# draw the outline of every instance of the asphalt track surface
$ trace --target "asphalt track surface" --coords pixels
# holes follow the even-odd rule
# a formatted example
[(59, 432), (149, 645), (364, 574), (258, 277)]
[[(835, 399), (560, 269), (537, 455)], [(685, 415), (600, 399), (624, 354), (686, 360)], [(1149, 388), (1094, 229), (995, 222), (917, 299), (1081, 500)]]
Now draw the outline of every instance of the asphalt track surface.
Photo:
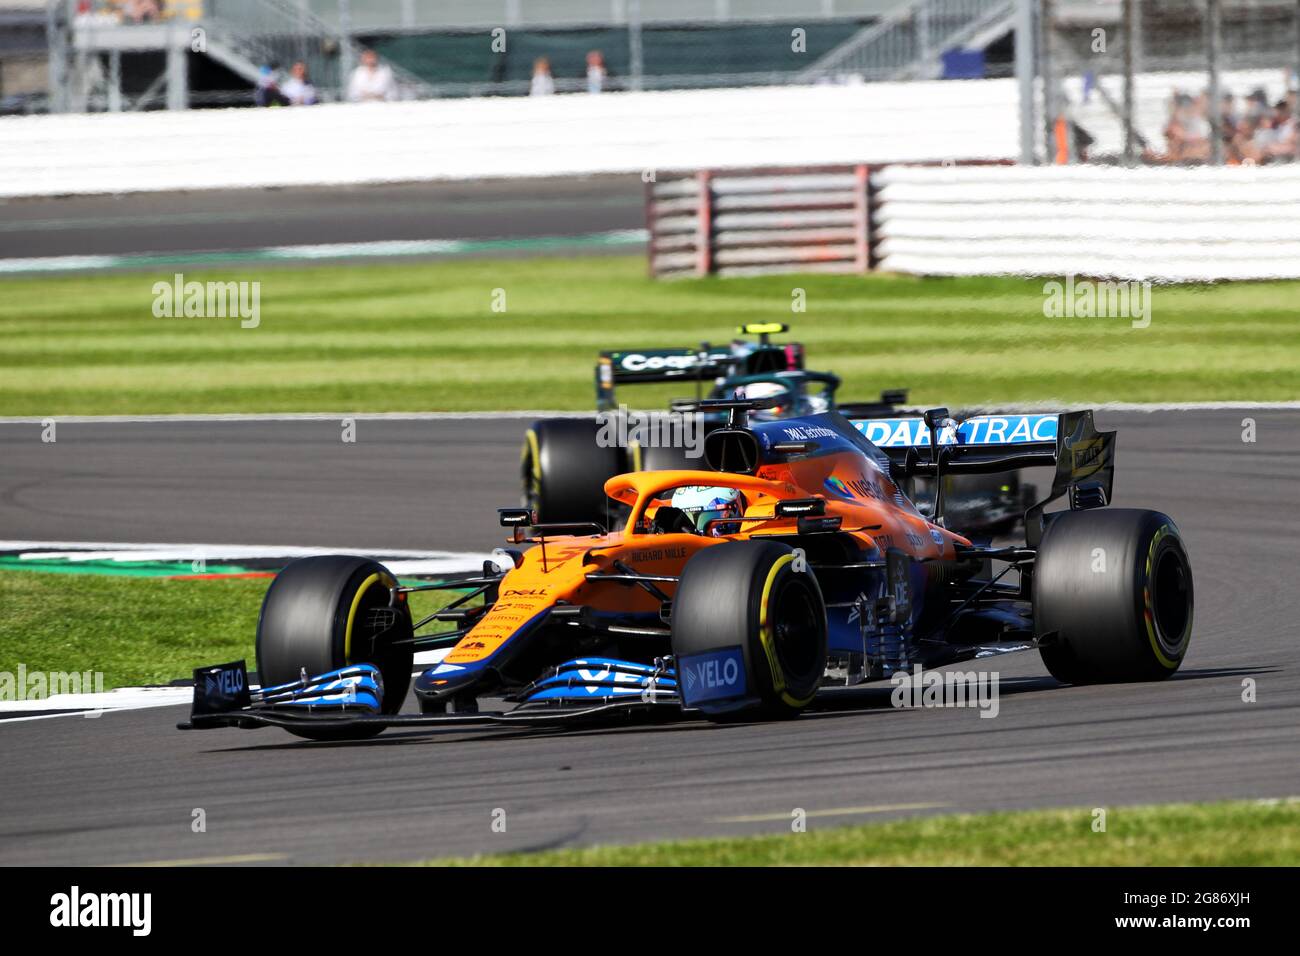
[(118, 255), (241, 250), (280, 245), (368, 242), (390, 240), (523, 238), (570, 235), (644, 227), (644, 187), (637, 175), (553, 179), (295, 188), (259, 190), (228, 190), (0, 200), (0, 259), (81, 255)]
[[(219, 861), (319, 863), (394, 860), (677, 837), (788, 831), (792, 808), (807, 810), (811, 828), (910, 814), (1051, 806), (1107, 807), (1148, 802), (1300, 795), (1300, 679), (1296, 666), (1295, 476), (1300, 465), (1300, 411), (1100, 413), (1099, 426), (1120, 428), (1116, 506), (1161, 508), (1175, 517), (1188, 542), (1196, 575), (1196, 628), (1184, 667), (1162, 684), (1073, 688), (1056, 685), (1032, 651), (989, 662), (1003, 677), (999, 716), (983, 720), (975, 710), (895, 710), (886, 684), (834, 695), (795, 722), (717, 727), (701, 722), (571, 733), (390, 732), (369, 743), (302, 743), (278, 730), (177, 732), (180, 707), (0, 724), (0, 864)], [(56, 445), (41, 445), (37, 425), (0, 425), (0, 524), (8, 538), (244, 542), (479, 549), (499, 538), (492, 509), (514, 502), (520, 421), (361, 421), (356, 445), (342, 446), (335, 423), (61, 424)], [(1242, 418), (1257, 419), (1257, 443), (1241, 442)], [(206, 811), (207, 833), (190, 832), (194, 809)], [(1242, 702), (1243, 679), (1257, 681), (1257, 703)], [(506, 833), (492, 831), (493, 810), (506, 811)]]

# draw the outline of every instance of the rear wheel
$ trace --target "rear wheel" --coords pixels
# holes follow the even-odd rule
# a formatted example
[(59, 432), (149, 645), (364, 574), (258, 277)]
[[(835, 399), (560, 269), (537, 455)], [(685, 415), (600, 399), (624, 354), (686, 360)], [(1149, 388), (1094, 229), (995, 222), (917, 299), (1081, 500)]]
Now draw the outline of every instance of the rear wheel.
[[(396, 642), (412, 637), (412, 623), (408, 607), (389, 611), (389, 590), (397, 581), (383, 565), (366, 558), (338, 555), (308, 557), (291, 562), (274, 579), (264, 599), (258, 624), (256, 646), (259, 679), (263, 687), (296, 681), (304, 670), (312, 677), (353, 664), (370, 663), (380, 670), (383, 680), (382, 713), (395, 715), (401, 708), (409, 685), (413, 659), (412, 644)], [(314, 739), (353, 739), (376, 735), (383, 728), (360, 725), (340, 730), (293, 730), (297, 735)]]
[(1048, 525), (1034, 563), (1032, 586), (1036, 632), (1043, 643), (1039, 652), (1050, 673), (1060, 681), (1075, 684), (1164, 680), (1180, 667), (1191, 637), (1194, 602), (1192, 573), (1183, 540), (1173, 520), (1159, 512), (1129, 509), (1060, 513)]
[(521, 459), (524, 506), (536, 512), (538, 522), (595, 522), (606, 527), (609, 501), (604, 492), (604, 484), (608, 479), (626, 471), (624, 450), (618, 446), (603, 447), (596, 441), (600, 426), (594, 419), (547, 419), (536, 422), (526, 433)]
[(706, 467), (700, 457), (688, 458), (685, 447), (661, 446), (643, 446), (640, 450), (640, 471), (686, 470), (698, 470)]
[[(685, 433), (681, 436), (683, 440), (674, 444), (652, 445), (641, 445), (637, 450), (635, 470), (644, 471), (685, 470), (710, 470), (703, 457), (703, 438), (717, 427), (719, 422), (704, 422), (695, 432), (698, 442), (694, 449), (688, 448)], [(687, 452), (696, 451), (694, 457)]]
[[(807, 570), (796, 570), (795, 551), (777, 542), (733, 541), (698, 550), (685, 566), (672, 607), (672, 645), (686, 702), (717, 721), (755, 710), (767, 717), (793, 717), (812, 701), (824, 674), (827, 652), (827, 627), (824, 603), (816, 578)], [(744, 664), (744, 682), (729, 681), (728, 657), (738, 649)]]

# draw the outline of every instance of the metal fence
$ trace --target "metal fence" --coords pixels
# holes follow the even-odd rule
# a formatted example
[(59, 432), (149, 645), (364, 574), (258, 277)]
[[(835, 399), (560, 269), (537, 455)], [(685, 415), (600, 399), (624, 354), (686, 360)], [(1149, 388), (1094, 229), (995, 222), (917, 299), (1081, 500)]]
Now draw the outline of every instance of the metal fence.
[(747, 23), (791, 20), (809, 23), (838, 18), (873, 18), (899, 6), (901, 0), (435, 0), (299, 0), (321, 19), (337, 24), (341, 6), (355, 29), (382, 31), (448, 30), (453, 31), (484, 30), (496, 27), (523, 29), (567, 29), (625, 24), (636, 19), (646, 25)]
[(944, 54), (971, 44), (981, 45), (1007, 32), (1011, 25), (1015, 0), (917, 0), (912, 3), (900, 4), (869, 28), (861, 31), (800, 73), (800, 79), (811, 81), (841, 78), (869, 80), (936, 79), (943, 74), (942, 58)]
[(1300, 144), (1296, 134), (1296, 71), (1300, 64), (1300, 4), (1295, 0), (1023, 0), (1036, 8), (1037, 40), (1036, 72), (1039, 94), (1035, 159), (1049, 163), (1104, 162), (1162, 164), (1264, 164), (1294, 161)]

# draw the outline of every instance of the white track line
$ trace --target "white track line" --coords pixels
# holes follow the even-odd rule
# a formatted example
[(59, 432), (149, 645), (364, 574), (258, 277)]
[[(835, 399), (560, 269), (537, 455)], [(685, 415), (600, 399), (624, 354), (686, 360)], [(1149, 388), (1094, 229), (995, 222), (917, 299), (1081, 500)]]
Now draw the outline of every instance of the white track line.
[(0, 714), (17, 713), (32, 711), (58, 711), (58, 713), (45, 713), (24, 717), (0, 717), (0, 728), (8, 723), (88, 714), (90, 719), (106, 713), (122, 710), (134, 710), (187, 704), (193, 699), (192, 687), (126, 687), (100, 693), (72, 694), (58, 694), (46, 698), (12, 701), (0, 701)]
[(573, 248), (594, 246), (611, 247), (640, 245), (648, 240), (648, 230), (635, 228), (573, 235), (560, 235), (507, 238), (401, 240), (277, 246), (204, 251), (148, 252), (113, 255), (80, 255), (0, 259), (0, 274), (30, 274), (92, 271), (125, 268), (173, 268), (183, 263), (201, 266), (235, 264), (245, 266), (263, 262), (284, 262), (366, 258), (385, 258), (443, 256), (487, 251), (544, 250), (554, 253)]
[[(14, 701), (0, 701), (0, 714), (53, 711), (17, 717), (0, 716), (0, 727), (12, 723), (76, 716), (94, 719), (112, 712), (189, 705), (193, 698), (193, 688), (189, 686), (157, 686), (153, 687), (122, 687), (101, 693), (71, 694), (59, 694), (44, 698)], [(414, 654), (415, 675), (422, 669), (439, 662), (449, 653), (449, 648), (440, 648)], [(252, 685), (251, 689), (258, 690), (258, 685)]]
[(0, 553), (16, 554), (19, 560), (61, 560), (73, 563), (96, 561), (131, 562), (192, 562), (197, 560), (221, 562), (291, 558), (333, 554), (354, 554), (382, 561), (397, 575), (441, 574), (478, 571), (491, 555), (486, 552), (463, 552), (424, 550), (338, 548), (319, 547), (177, 543), (142, 543), (0, 540)]

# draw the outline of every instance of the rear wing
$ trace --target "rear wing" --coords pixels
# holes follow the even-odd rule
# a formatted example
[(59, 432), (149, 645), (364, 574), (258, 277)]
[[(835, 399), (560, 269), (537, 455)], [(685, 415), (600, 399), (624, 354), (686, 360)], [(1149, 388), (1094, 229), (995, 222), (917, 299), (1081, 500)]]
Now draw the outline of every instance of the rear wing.
[[(1029, 415), (988, 415), (969, 418), (940, 432), (940, 446), (953, 447), (953, 458), (967, 460), (1004, 457), (1012, 451), (1021, 454), (1046, 454), (1054, 457), (1045, 464), (1054, 464), (1061, 415), (1051, 414)], [(849, 415), (850, 420), (856, 429), (891, 458), (902, 465), (910, 449), (928, 449), (931, 441), (929, 428), (921, 416), (862, 418)]]
[(615, 408), (614, 388), (620, 384), (652, 383), (679, 380), (707, 380), (725, 374), (732, 357), (730, 349), (704, 346), (699, 348), (669, 348), (604, 351), (599, 354), (595, 372), (597, 407), (600, 411)]
[(673, 381), (696, 381), (701, 383), (721, 377), (800, 369), (804, 368), (804, 347), (798, 343), (771, 343), (770, 334), (789, 330), (787, 325), (775, 324), (748, 324), (738, 328), (738, 332), (760, 335), (760, 342), (738, 340), (728, 345), (718, 346), (705, 343), (697, 347), (613, 350), (600, 352), (595, 370), (596, 404), (599, 411), (616, 409), (615, 388), (621, 384), (659, 383)]
[(1055, 471), (1050, 494), (1027, 511), (1025, 520), (1029, 546), (1036, 547), (1043, 530), (1042, 515), (1046, 505), (1066, 495), (1073, 511), (1105, 506), (1112, 500), (1116, 432), (1097, 432), (1091, 410), (1054, 414), (974, 416), (961, 422), (948, 421), (938, 432), (939, 455), (931, 449), (930, 428), (922, 417), (850, 419), (855, 428), (884, 453), (904, 476), (924, 476), (999, 473), (1031, 467), (1053, 467)]

